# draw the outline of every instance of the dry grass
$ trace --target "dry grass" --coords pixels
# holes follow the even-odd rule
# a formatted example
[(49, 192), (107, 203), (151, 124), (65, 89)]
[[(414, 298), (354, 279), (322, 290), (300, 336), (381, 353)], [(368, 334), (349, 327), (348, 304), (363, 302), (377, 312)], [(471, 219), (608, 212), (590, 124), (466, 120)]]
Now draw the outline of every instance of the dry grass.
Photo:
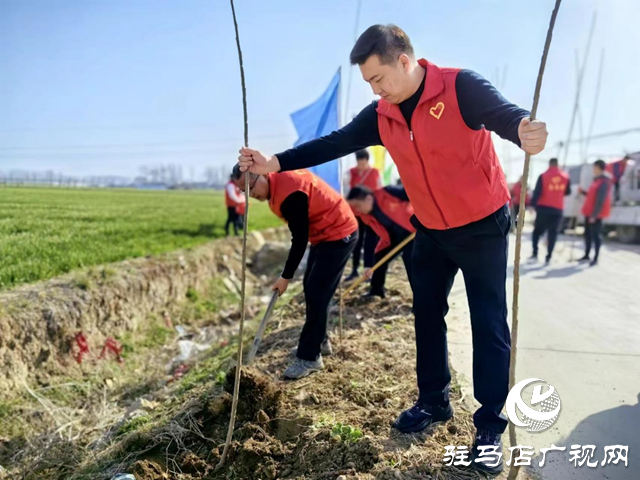
[[(237, 428), (226, 468), (214, 471), (225, 438), (229, 408), (231, 376), (221, 385), (235, 350), (231, 329), (224, 333), (233, 340), (229, 345), (216, 348), (197, 361), (183, 378), (170, 384), (149, 382), (147, 390), (136, 385), (145, 374), (156, 375), (150, 366), (172, 347), (152, 346), (136, 362), (143, 367), (138, 377), (126, 377), (114, 388), (94, 380), (86, 384), (62, 383), (48, 389), (32, 389), (27, 402), (17, 408), (21, 413), (40, 420), (22, 434), (23, 444), (0, 442), (0, 464), (20, 466), (22, 478), (79, 479), (106, 479), (120, 471), (133, 472), (138, 479), (258, 479), (335, 480), (340, 474), (349, 479), (371, 480), (430, 478), (460, 480), (483, 478), (473, 471), (442, 466), (446, 445), (470, 445), (474, 430), (469, 409), (455, 384), (451, 395), (455, 410), (454, 419), (420, 434), (402, 435), (389, 426), (398, 413), (416, 399), (413, 322), (408, 303), (408, 287), (397, 265), (390, 280), (388, 299), (370, 304), (353, 299), (345, 304), (345, 337), (335, 356), (325, 359), (326, 370), (298, 382), (285, 382), (280, 379), (302, 325), (304, 308), (294, 291), (279, 304), (256, 361), (242, 382)], [(228, 310), (216, 313), (218, 319), (234, 315)], [(59, 392), (73, 391), (72, 401)], [(193, 304), (183, 314), (193, 316)], [(140, 405), (139, 398), (145, 398), (147, 407)], [(167, 380), (161, 367), (157, 373)]]

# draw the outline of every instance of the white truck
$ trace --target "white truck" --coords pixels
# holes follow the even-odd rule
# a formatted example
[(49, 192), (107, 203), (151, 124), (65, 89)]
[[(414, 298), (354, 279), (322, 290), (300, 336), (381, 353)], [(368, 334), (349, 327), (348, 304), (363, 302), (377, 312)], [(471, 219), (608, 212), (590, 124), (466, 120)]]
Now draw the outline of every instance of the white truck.
[[(626, 243), (640, 243), (640, 152), (627, 155), (629, 159), (624, 172), (618, 183), (617, 188), (612, 188), (613, 203), (610, 217), (604, 220), (605, 233), (615, 231), (619, 241)], [(568, 167), (567, 172), (570, 178), (572, 194), (565, 198), (563, 229), (571, 228), (584, 223), (584, 218), (580, 212), (585, 199), (584, 195), (579, 194), (579, 189), (588, 190), (593, 178), (592, 163)]]

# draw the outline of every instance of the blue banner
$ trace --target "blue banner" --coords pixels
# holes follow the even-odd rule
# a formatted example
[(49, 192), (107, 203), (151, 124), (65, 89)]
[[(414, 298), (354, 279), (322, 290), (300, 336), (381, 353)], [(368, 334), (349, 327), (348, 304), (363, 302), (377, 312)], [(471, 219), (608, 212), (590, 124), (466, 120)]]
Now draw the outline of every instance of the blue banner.
[[(333, 78), (329, 86), (319, 99), (313, 103), (291, 114), (291, 118), (299, 136), (294, 146), (298, 145), (328, 134), (338, 129), (338, 98), (341, 75), (340, 68)], [(333, 160), (309, 169), (338, 191), (340, 191), (340, 176), (338, 160)]]

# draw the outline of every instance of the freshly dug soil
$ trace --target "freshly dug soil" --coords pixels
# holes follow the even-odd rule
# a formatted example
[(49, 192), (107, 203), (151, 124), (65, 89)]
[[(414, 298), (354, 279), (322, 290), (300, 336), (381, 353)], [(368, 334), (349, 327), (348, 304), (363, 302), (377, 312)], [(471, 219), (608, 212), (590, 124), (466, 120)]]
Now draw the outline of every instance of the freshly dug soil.
[[(410, 297), (403, 270), (394, 265), (387, 299), (368, 303), (355, 296), (346, 302), (342, 343), (334, 331), (332, 338), (336, 354), (325, 358), (325, 370), (299, 381), (284, 381), (281, 376), (291, 358), (291, 349), (296, 345), (305, 311), (300, 298), (295, 298), (290, 305), (279, 307), (253, 366), (242, 370), (236, 430), (225, 466), (219, 470), (215, 468), (222, 452), (230, 410), (234, 371), (229, 369), (223, 389), (203, 405), (196, 401), (194, 419), (206, 440), (192, 438), (192, 444), (184, 439), (185, 451), (172, 454), (176, 460), (163, 462), (169, 479), (263, 479), (334, 480), (340, 477), (350, 479), (423, 479), (430, 478), (471, 479), (483, 478), (473, 471), (442, 466), (445, 445), (468, 445), (472, 442), (473, 428), (470, 413), (455, 387), (451, 395), (457, 413), (451, 421), (420, 434), (404, 435), (392, 429), (391, 424), (400, 411), (412, 404), (416, 397), (413, 323), (409, 305)], [(152, 470), (144, 479), (158, 478)]]
[[(188, 366), (188, 373), (173, 380), (141, 390), (133, 415), (131, 411), (131, 391), (96, 398), (94, 403), (119, 407), (112, 418), (102, 413), (83, 418), (83, 432), (75, 438), (61, 438), (52, 434), (38, 440), (42, 448), (16, 452), (16, 439), (0, 439), (0, 464), (8, 468), (7, 458), (20, 463), (10, 471), (22, 479), (110, 479), (117, 473), (132, 472), (137, 480), (274, 479), (309, 480), (474, 479), (485, 478), (472, 470), (443, 466), (446, 445), (471, 445), (474, 432), (470, 410), (454, 381), (451, 397), (455, 412), (454, 419), (420, 434), (404, 435), (390, 427), (395, 417), (416, 400), (415, 351), (410, 289), (400, 262), (394, 262), (387, 280), (387, 299), (364, 302), (357, 296), (366, 290), (364, 285), (345, 302), (343, 339), (337, 333), (338, 306), (332, 307), (330, 332), (335, 355), (324, 358), (325, 370), (294, 382), (282, 380), (282, 373), (291, 360), (291, 349), (295, 347), (305, 317), (302, 295), (279, 301), (253, 365), (242, 369), (237, 419), (232, 444), (224, 467), (217, 469), (227, 432), (233, 388), (235, 344), (210, 351)], [(268, 293), (270, 278), (255, 279), (252, 300)], [(225, 316), (237, 318), (237, 310)]]

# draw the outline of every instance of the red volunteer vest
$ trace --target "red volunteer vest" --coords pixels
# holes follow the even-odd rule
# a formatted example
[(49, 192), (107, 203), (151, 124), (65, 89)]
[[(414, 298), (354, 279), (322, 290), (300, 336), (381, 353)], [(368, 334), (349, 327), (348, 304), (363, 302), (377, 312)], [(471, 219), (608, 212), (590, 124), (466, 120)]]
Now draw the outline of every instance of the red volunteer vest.
[(464, 123), (458, 107), (455, 82), (459, 69), (441, 68), (421, 58), (418, 63), (427, 70), (424, 92), (412, 116), (412, 131), (410, 131), (398, 106), (381, 99), (377, 106), (379, 132), (383, 143), (397, 165), (402, 182), (407, 192), (419, 221), (424, 227), (440, 230), (462, 226), (486, 217), (507, 203), (510, 199), (509, 190), (492, 143), (490, 132), (484, 129), (472, 130)]
[(600, 213), (597, 217), (599, 219), (607, 218), (610, 214), (611, 210), (611, 179), (606, 177), (601, 177), (594, 180), (590, 186), (582, 209), (582, 213), (585, 217), (590, 218), (594, 210), (596, 197), (597, 192), (603, 182), (607, 182), (607, 193), (605, 201)]
[(372, 190), (376, 190), (379, 186), (379, 181), (380, 175), (378, 170), (374, 168), (370, 168), (362, 172), (356, 167), (350, 169), (350, 188), (357, 186), (366, 186)]
[(225, 190), (225, 203), (227, 207), (236, 207), (237, 203), (232, 200), (229, 195), (227, 189), (229, 184), (233, 185), (233, 186), (236, 190), (236, 194), (238, 195), (240, 194), (240, 190), (233, 181), (230, 180), (225, 187), (224, 192)]
[(358, 228), (357, 222), (347, 202), (332, 188), (321, 179), (307, 170), (297, 170), (281, 173), (273, 173), (268, 175), (270, 190), (269, 208), (279, 217), (283, 218), (280, 210), (282, 203), (288, 196), (297, 191), (303, 191), (309, 198), (309, 242), (314, 245), (323, 242), (340, 240), (354, 233)]
[[(414, 214), (414, 210), (410, 203), (403, 201), (388, 193), (382, 187), (373, 192), (376, 203), (383, 213), (394, 222), (410, 232), (416, 232), (415, 227), (411, 224), (410, 219)], [(379, 238), (375, 251), (377, 252), (389, 247), (391, 243), (389, 234), (385, 227), (371, 214), (358, 214), (364, 223), (371, 227)]]
[(542, 189), (537, 205), (538, 206), (542, 206), (549, 207), (561, 210), (564, 208), (564, 198), (569, 179), (568, 175), (557, 167), (551, 167), (541, 175)]
[[(520, 182), (516, 182), (511, 190), (511, 204), (515, 206), (520, 206), (520, 198), (522, 187)], [(528, 191), (525, 197), (525, 206), (529, 204), (531, 199)]]

